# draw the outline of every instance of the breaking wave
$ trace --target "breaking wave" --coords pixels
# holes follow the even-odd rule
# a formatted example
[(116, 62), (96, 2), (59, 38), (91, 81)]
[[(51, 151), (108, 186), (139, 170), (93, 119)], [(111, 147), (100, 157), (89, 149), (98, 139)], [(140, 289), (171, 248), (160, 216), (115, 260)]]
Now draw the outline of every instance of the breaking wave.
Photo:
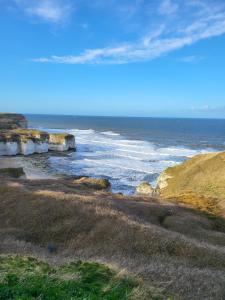
[[(51, 166), (56, 172), (63, 173), (70, 175), (84, 175), (94, 177), (99, 177), (108, 178), (112, 185), (113, 192), (122, 192), (128, 194), (133, 193), (137, 185), (142, 181), (149, 181), (154, 187), (157, 178), (160, 173), (169, 166), (173, 166), (196, 154), (208, 152), (210, 150), (196, 150), (183, 147), (160, 147), (148, 141), (127, 139), (118, 133), (110, 131), (100, 132), (90, 129), (86, 130), (70, 129), (68, 133), (75, 135), (77, 147), (77, 151), (65, 157), (51, 157), (49, 160)], [(59, 132), (62, 130), (56, 130)]]

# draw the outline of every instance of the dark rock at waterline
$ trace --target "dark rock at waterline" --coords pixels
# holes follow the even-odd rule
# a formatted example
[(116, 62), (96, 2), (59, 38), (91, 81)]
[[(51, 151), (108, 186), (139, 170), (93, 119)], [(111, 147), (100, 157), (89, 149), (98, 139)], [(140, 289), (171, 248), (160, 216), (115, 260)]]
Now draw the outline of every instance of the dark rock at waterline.
[(5, 177), (14, 178), (18, 178), (25, 177), (25, 173), (23, 169), (24, 168), (18, 167), (20, 168), (1, 168), (0, 171), (0, 176)]

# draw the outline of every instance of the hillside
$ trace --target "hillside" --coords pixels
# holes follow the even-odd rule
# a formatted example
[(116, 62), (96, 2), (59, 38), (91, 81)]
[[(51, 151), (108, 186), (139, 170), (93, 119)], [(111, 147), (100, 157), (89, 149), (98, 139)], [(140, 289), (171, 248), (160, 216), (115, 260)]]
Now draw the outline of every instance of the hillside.
[[(108, 192), (101, 183), (82, 180), (47, 180), (1, 179), (0, 194), (0, 254), (18, 254), (24, 256), (34, 256), (51, 264), (61, 265), (65, 263), (79, 260), (98, 262), (126, 271), (132, 277), (137, 277), (145, 283), (142, 291), (148, 295), (136, 295), (135, 299), (179, 299), (222, 299), (225, 294), (225, 229), (217, 219), (209, 219), (203, 214), (175, 204), (147, 197), (118, 195)], [(154, 298), (152, 294), (157, 293), (161, 297)]]
[(198, 155), (177, 166), (169, 168), (163, 172), (158, 181), (158, 188), (162, 197), (166, 198), (175, 199), (178, 201), (191, 205), (207, 212), (220, 215), (225, 217), (225, 152), (219, 152), (217, 153), (211, 153)]

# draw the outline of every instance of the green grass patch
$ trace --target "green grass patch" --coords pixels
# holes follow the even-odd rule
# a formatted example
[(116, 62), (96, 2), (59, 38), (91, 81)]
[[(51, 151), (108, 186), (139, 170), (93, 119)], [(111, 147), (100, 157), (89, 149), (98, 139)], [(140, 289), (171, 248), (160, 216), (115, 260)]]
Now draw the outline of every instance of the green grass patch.
[(137, 281), (127, 276), (119, 276), (117, 272), (103, 265), (97, 263), (81, 262), (77, 262), (56, 268), (32, 258), (19, 257), (19, 256), (9, 257), (0, 257), (0, 300), (31, 300), (35, 299), (42, 300), (81, 300), (118, 300), (129, 299), (133, 292), (138, 286)]

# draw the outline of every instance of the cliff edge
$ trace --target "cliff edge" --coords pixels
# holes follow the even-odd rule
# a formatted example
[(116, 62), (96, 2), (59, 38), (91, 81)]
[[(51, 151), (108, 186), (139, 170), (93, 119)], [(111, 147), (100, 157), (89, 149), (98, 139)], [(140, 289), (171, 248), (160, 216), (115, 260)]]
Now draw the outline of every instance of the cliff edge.
[(174, 199), (180, 202), (191, 205), (207, 212), (219, 214), (225, 216), (225, 152), (218, 152), (212, 153), (198, 155), (177, 166), (168, 168), (162, 173), (158, 179), (158, 184), (157, 189), (161, 196), (168, 199)]

